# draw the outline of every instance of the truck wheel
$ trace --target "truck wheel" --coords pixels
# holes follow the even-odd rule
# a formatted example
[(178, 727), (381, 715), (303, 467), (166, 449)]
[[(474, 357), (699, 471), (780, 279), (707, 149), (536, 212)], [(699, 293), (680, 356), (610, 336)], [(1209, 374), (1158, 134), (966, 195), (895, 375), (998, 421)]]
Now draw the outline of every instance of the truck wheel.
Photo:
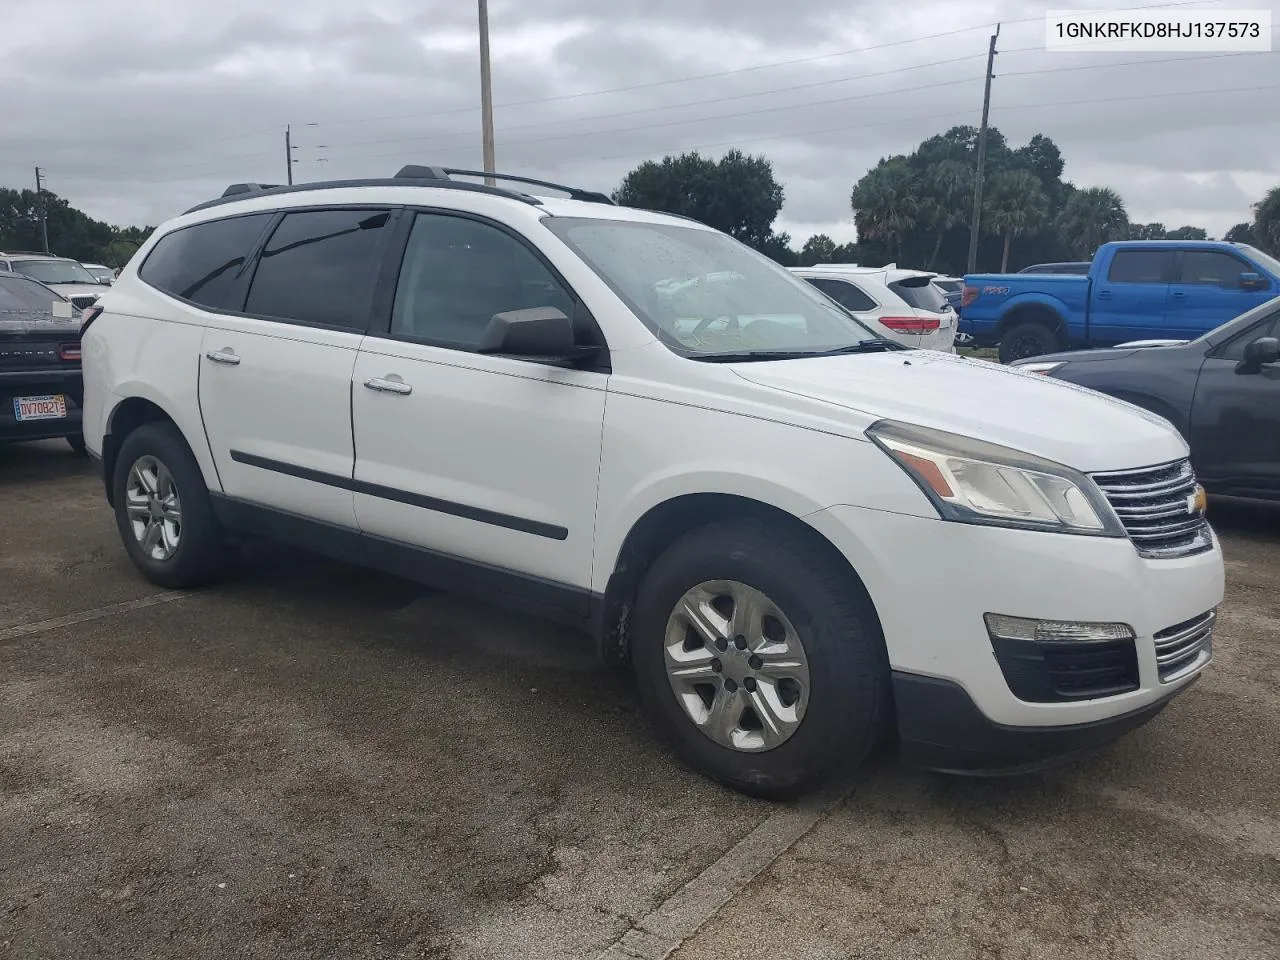
[(175, 588), (199, 586), (217, 579), (225, 566), (226, 552), (202, 472), (179, 431), (172, 424), (153, 422), (140, 426), (123, 440), (113, 475), (113, 498), (118, 529), (130, 558), (147, 579), (160, 586)]
[(1026, 321), (1012, 326), (1003, 334), (999, 346), (999, 361), (1005, 365), (1015, 361), (1058, 351), (1061, 347), (1056, 335), (1045, 323), (1038, 321)]
[(750, 795), (777, 799), (793, 796), (839, 768), (856, 766), (882, 740), (890, 699), (889, 671), (878, 620), (865, 592), (804, 536), (758, 520), (719, 522), (690, 532), (665, 551), (645, 575), (637, 600), (631, 652), (642, 700), (657, 727), (687, 764), (732, 788)]

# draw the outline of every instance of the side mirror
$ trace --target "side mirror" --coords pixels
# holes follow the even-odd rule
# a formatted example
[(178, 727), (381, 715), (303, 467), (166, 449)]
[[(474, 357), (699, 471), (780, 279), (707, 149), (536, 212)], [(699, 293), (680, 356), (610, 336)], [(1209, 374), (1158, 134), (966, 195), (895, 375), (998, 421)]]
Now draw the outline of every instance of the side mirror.
[(572, 321), (559, 309), (552, 307), (538, 307), (493, 314), (476, 348), (478, 353), (496, 354), (542, 360), (546, 362), (568, 364), (591, 356), (598, 352), (597, 347), (576, 345)]
[(1267, 288), (1267, 281), (1259, 274), (1255, 272), (1242, 272), (1239, 278), (1239, 287), (1244, 290), (1258, 290)]
[(1273, 363), (1280, 359), (1280, 339), (1273, 337), (1261, 337), (1246, 345), (1243, 358), (1237, 368), (1237, 372), (1256, 372), (1264, 365)]

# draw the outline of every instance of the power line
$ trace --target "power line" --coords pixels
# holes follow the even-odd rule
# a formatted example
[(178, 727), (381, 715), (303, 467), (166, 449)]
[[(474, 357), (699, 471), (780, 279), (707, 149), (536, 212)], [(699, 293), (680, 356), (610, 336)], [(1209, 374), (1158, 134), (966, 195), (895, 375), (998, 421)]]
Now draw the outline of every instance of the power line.
[[(930, 40), (950, 38), (961, 34), (990, 29), (994, 21), (987, 21), (966, 27), (835, 52), (764, 63), (726, 70), (616, 87), (495, 104), (495, 109), (542, 104), (620, 93), (737, 75), (769, 69), (849, 56)], [(480, 107), (468, 106), (424, 113), (416, 112), (341, 120), (313, 121), (311, 125), (332, 125), (361, 123), (410, 117), (421, 119), (476, 112)], [(1218, 2), (1222, 0), (1179, 0), (1174, 2), (1135, 6), (1111, 12), (1126, 12), (1179, 7)], [(1004, 21), (1007, 25), (1043, 21), (1045, 13), (1036, 16)], [(1040, 46), (1029, 49), (1044, 49)]]

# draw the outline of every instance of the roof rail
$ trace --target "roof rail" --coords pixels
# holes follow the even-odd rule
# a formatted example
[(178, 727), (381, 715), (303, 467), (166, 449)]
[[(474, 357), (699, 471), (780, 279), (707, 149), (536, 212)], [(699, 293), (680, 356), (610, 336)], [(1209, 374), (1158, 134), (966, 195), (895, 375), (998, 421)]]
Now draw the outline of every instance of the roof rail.
[(249, 183), (241, 183), (229, 185), (220, 197), (198, 204), (184, 211), (184, 215), (249, 198), (250, 195), (278, 195), (343, 188), (381, 186), (406, 186), (406, 180), (415, 180), (420, 185), (490, 194), (520, 201), (532, 205), (540, 205), (541, 201), (535, 197), (510, 189), (426, 176), (425, 171), (440, 169), (436, 168), (415, 167), (410, 169), (424, 172), (422, 176), (394, 178), (369, 178), (315, 182), (293, 185), (280, 185)]
[(33, 256), (42, 257), (59, 258), (58, 255), (50, 252), (42, 251), (11, 250), (0, 251), (0, 256)]
[(221, 195), (223, 198), (246, 193), (278, 188), (281, 185), (275, 184), (245, 183), (236, 183), (228, 186)]
[(399, 178), (449, 180), (451, 175), (477, 177), (544, 187), (568, 194), (569, 199), (614, 205), (614, 201), (605, 194), (598, 192), (542, 180), (512, 175), (455, 168), (413, 165), (405, 165), (395, 176)]

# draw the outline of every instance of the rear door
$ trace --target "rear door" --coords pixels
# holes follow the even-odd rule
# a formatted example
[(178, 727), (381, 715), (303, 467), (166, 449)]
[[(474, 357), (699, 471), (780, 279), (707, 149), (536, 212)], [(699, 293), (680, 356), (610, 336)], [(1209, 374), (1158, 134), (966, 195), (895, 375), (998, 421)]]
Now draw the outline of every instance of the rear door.
[(1280, 337), (1280, 310), (1263, 319), (1244, 332), (1216, 348), (1204, 362), (1197, 382), (1192, 411), (1190, 444), (1197, 471), (1205, 480), (1218, 484), (1225, 492), (1264, 494), (1280, 494), (1280, 363), (1267, 364), (1257, 371), (1243, 372), (1238, 368), (1247, 344), (1263, 336)]
[(1164, 337), (1164, 319), (1169, 286), (1175, 266), (1175, 251), (1156, 248), (1122, 248), (1116, 250), (1104, 276), (1094, 277), (1090, 296), (1089, 337), (1091, 342), (1101, 344)]
[(1276, 284), (1261, 273), (1268, 286), (1260, 290), (1243, 290), (1240, 285), (1241, 273), (1257, 272), (1256, 267), (1231, 252), (1212, 250), (1185, 250), (1180, 255), (1177, 273), (1169, 289), (1165, 318), (1166, 337), (1191, 340), (1276, 296)]
[(277, 218), (251, 272), (232, 298), (236, 311), (215, 313), (206, 326), (200, 360), (200, 405), (210, 447), (225, 494), (237, 499), (350, 528), (356, 527), (351, 481), (354, 461), (351, 415), (351, 377), (359, 347), (369, 322), (376, 280), (395, 211), (375, 208), (340, 207), (290, 210)]

